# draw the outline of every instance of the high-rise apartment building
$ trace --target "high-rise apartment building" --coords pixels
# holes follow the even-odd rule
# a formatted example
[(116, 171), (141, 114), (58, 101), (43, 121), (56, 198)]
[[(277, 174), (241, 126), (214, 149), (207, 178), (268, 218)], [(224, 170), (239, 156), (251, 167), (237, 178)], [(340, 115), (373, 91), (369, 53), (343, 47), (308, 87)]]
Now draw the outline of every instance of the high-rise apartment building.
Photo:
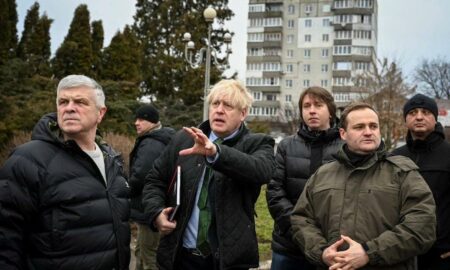
[(361, 93), (354, 87), (355, 78), (364, 71), (370, 70), (376, 59), (377, 35), (377, 0), (249, 0), (249, 6), (247, 35), (247, 58), (246, 85), (251, 90), (254, 100), (249, 119), (270, 120), (274, 122), (285, 122), (295, 117), (298, 99), (302, 91), (309, 86), (320, 86), (332, 92), (338, 106), (343, 106), (350, 101), (361, 97)]

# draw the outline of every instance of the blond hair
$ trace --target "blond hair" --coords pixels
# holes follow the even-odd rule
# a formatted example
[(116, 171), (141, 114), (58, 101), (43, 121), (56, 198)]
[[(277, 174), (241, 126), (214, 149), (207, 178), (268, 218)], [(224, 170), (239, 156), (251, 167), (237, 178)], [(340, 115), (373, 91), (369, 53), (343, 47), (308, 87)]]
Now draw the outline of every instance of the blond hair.
[(207, 97), (208, 104), (210, 104), (214, 101), (221, 97), (227, 96), (229, 99), (230, 105), (240, 110), (249, 109), (251, 106), (253, 99), (246, 87), (240, 82), (236, 80), (232, 79), (223, 79), (214, 85)]

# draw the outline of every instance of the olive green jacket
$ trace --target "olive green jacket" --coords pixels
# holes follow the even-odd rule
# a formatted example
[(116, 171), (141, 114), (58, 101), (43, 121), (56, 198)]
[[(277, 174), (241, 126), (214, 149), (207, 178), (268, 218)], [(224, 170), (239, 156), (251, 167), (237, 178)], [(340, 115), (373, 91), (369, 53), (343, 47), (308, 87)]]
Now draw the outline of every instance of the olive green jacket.
[(387, 156), (384, 151), (379, 151), (361, 166), (356, 168), (352, 166), (342, 147), (335, 161), (324, 165), (310, 178), (293, 211), (291, 218), (293, 234), (293, 239), (304, 251), (307, 258), (320, 267), (326, 267), (322, 260), (322, 253), (325, 248), (340, 239), (340, 235), (346, 235), (361, 244), (365, 243), (368, 248), (369, 263), (363, 269), (415, 269), (414, 257), (427, 251), (435, 240), (435, 228), (436, 224), (435, 205), (432, 194), (428, 186), (418, 172), (418, 168), (410, 159), (400, 156)]

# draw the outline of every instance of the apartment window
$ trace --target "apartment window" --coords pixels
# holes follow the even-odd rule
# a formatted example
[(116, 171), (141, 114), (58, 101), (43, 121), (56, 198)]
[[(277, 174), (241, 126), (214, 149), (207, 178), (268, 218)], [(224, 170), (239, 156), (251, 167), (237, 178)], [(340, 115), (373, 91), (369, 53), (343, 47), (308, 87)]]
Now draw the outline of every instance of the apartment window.
[(311, 70), (311, 65), (309, 64), (304, 64), (303, 69), (304, 72), (308, 72), (308, 74)]
[(328, 57), (329, 55), (329, 50), (327, 49), (322, 49), (321, 52), (322, 57)]
[(329, 18), (324, 18), (322, 21), (322, 26), (325, 27), (329, 27), (330, 26), (330, 22)]
[(261, 92), (253, 92), (253, 96), (254, 100), (261, 100)]
[(312, 5), (305, 5), (305, 13), (307, 13), (307, 14), (312, 12)]
[(294, 14), (295, 12), (295, 6), (293, 5), (289, 5), (288, 8), (288, 13), (290, 14)]
[(293, 85), (293, 81), (289, 79), (285, 81), (286, 88), (292, 88)]
[(292, 50), (287, 50), (287, 57), (289, 58), (293, 58), (294, 56), (294, 51)]
[(293, 71), (293, 65), (291, 64), (287, 64), (286, 67), (286, 73), (292, 73)]
[(352, 68), (352, 63), (350, 62), (335, 62), (334, 65), (334, 70), (351, 70)]
[(248, 41), (253, 42), (260, 42), (264, 41), (264, 34), (262, 33), (249, 33), (248, 36)]
[(328, 42), (329, 40), (329, 34), (323, 34), (322, 37), (322, 41), (324, 42)]
[(263, 4), (259, 4), (257, 5), (249, 5), (249, 12), (263, 12), (264, 10), (264, 6)]
[(305, 22), (305, 28), (309, 28), (312, 27), (312, 20), (310, 19), (306, 19)]
[(311, 35), (310, 34), (306, 34), (304, 37), (304, 41), (307, 42), (311, 42)]
[(287, 102), (291, 102), (292, 100), (292, 95), (288, 94), (290, 95), (286, 95), (285, 97), (285, 101)]
[(334, 55), (350, 55), (352, 51), (352, 49), (351, 51), (352, 46), (346, 45), (340, 45), (338, 46), (334, 46)]
[(276, 101), (276, 95), (274, 94), (267, 94), (266, 96), (266, 100), (269, 101)]
[(287, 35), (287, 42), (288, 44), (292, 44), (294, 41), (294, 35)]
[(323, 87), (327, 87), (328, 85), (328, 80), (321, 80), (321, 86)]
[(310, 80), (303, 80), (303, 86), (305, 87), (309, 87), (310, 85)]
[(321, 72), (328, 72), (328, 64), (322, 64), (321, 67)]
[(309, 49), (305, 49), (304, 53), (304, 57), (306, 58), (310, 58), (311, 56), (311, 50)]
[(324, 12), (330, 12), (331, 10), (331, 6), (329, 5), (323, 5), (322, 10)]
[(293, 20), (288, 20), (288, 25), (287, 25), (289, 29), (291, 29), (295, 27), (295, 21)]

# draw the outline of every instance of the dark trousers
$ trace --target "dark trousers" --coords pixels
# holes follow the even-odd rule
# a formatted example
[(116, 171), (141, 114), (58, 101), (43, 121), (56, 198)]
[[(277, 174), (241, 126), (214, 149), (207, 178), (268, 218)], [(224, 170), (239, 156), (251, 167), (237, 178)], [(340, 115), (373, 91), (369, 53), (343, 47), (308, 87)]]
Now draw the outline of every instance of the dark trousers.
[(429, 250), (426, 254), (418, 256), (418, 269), (421, 270), (449, 270), (450, 268), (450, 258), (443, 259), (439, 256), (444, 253), (445, 253), (445, 251), (433, 249)]
[[(177, 266), (174, 268), (177, 270), (220, 270), (219, 261), (212, 255), (204, 257), (188, 249), (183, 248), (179, 254), (179, 258), (177, 260)], [(248, 268), (234, 268), (231, 270), (248, 270)]]
[(294, 258), (280, 253), (274, 252), (272, 252), (272, 259), (271, 270), (312, 270), (316, 269), (316, 267), (309, 263), (306, 259), (307, 258)]

